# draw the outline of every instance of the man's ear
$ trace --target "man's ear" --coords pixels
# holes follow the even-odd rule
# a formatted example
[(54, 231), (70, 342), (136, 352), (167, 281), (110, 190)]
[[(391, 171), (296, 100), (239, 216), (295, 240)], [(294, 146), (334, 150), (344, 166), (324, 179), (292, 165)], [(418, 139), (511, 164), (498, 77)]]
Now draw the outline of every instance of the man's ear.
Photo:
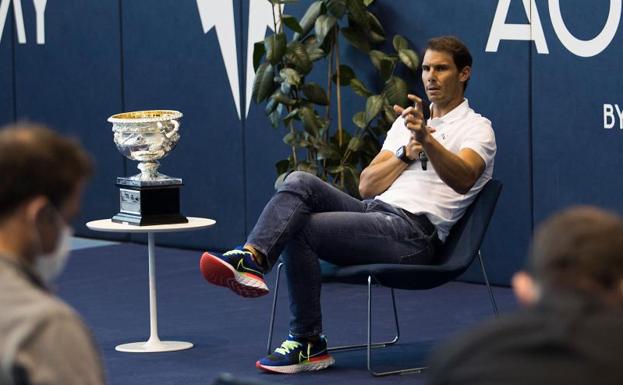
[(469, 66), (465, 66), (459, 73), (459, 80), (462, 82), (466, 82), (471, 76), (471, 67)]
[(36, 223), (36, 221), (39, 216), (48, 203), (48, 199), (43, 195), (39, 195), (31, 199), (25, 203), (25, 208), (24, 213), (29, 221), (32, 223)]
[(536, 303), (540, 296), (539, 289), (537, 284), (531, 275), (524, 271), (520, 271), (515, 273), (512, 279), (512, 285), (514, 293), (519, 303), (523, 306), (530, 306)]

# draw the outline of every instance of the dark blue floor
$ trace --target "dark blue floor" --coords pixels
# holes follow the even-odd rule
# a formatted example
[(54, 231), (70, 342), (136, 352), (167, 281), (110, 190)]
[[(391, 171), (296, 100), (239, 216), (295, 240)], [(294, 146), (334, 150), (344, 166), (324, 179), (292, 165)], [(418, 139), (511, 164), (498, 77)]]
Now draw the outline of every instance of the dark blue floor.
[[(59, 294), (80, 312), (93, 331), (102, 351), (110, 385), (211, 384), (220, 373), (228, 372), (240, 377), (282, 384), (380, 384), (424, 384), (424, 374), (372, 378), (365, 369), (365, 351), (335, 353), (336, 365), (325, 371), (288, 376), (259, 373), (254, 366), (255, 361), (265, 353), (268, 322), (272, 296), (245, 300), (224, 289), (206, 284), (198, 271), (199, 252), (157, 247), (158, 318), (160, 338), (193, 342), (196, 346), (189, 350), (167, 353), (133, 354), (114, 351), (117, 344), (147, 340), (149, 332), (147, 249), (144, 245), (123, 244), (76, 251), (59, 283)], [(492, 315), (485, 286), (463, 283), (452, 283), (440, 288), (422, 292), (397, 291), (402, 340), (393, 347), (373, 351), (381, 369), (423, 363), (432, 346)], [(324, 326), (330, 345), (365, 342), (366, 287), (327, 282), (323, 287)], [(392, 338), (393, 327), (389, 289), (378, 288), (373, 291), (375, 306), (375, 340)], [(274, 342), (279, 344), (286, 335), (288, 318), (285, 283), (282, 279)], [(495, 288), (496, 299), (502, 312), (513, 310), (516, 306), (509, 288)], [(274, 274), (269, 274), (269, 287), (273, 286)]]

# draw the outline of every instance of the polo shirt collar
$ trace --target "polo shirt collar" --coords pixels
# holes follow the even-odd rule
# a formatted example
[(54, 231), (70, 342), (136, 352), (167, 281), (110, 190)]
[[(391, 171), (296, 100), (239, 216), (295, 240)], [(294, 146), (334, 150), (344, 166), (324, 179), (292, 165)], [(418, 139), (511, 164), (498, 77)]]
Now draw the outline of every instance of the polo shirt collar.
[[(454, 109), (443, 116), (438, 118), (431, 118), (429, 121), (439, 123), (437, 124), (443, 123), (450, 124), (457, 120), (462, 118), (469, 109), (468, 99), (464, 98), (463, 102), (458, 105)], [(431, 111), (433, 107), (435, 104), (431, 104)]]

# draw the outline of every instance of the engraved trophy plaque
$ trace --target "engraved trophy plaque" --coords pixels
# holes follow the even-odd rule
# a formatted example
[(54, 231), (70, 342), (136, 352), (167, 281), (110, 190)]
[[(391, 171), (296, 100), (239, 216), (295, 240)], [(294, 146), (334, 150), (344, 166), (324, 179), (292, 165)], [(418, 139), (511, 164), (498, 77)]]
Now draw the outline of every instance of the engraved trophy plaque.
[(113, 126), (114, 141), (119, 151), (129, 159), (139, 161), (138, 168), (141, 172), (131, 177), (118, 177), (116, 183), (119, 188), (120, 212), (112, 218), (113, 222), (143, 226), (148, 225), (180, 223), (188, 222), (187, 218), (180, 214), (180, 189), (183, 184), (181, 179), (167, 176), (158, 172), (159, 161), (174, 149), (180, 137), (179, 130), (182, 113), (171, 110), (151, 110), (121, 113), (111, 116), (108, 120)]

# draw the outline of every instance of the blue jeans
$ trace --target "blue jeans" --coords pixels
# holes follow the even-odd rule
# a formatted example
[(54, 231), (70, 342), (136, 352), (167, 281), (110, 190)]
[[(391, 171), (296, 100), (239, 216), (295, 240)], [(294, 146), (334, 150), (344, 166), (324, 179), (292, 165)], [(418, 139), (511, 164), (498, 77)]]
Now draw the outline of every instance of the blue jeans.
[(322, 333), (322, 323), (320, 301), (321, 278), (319, 258), (337, 265), (348, 265), (378, 263), (397, 263), (420, 264), (430, 263), (434, 253), (432, 240), (436, 235), (436, 230), (425, 215), (415, 215), (381, 201), (372, 199), (361, 201), (339, 190), (311, 174), (297, 171), (290, 174), (266, 206), (246, 242), (266, 256), (263, 268), (268, 272), (281, 255), (285, 268), (289, 288), (291, 317), (290, 333), (296, 337), (315, 336)]

